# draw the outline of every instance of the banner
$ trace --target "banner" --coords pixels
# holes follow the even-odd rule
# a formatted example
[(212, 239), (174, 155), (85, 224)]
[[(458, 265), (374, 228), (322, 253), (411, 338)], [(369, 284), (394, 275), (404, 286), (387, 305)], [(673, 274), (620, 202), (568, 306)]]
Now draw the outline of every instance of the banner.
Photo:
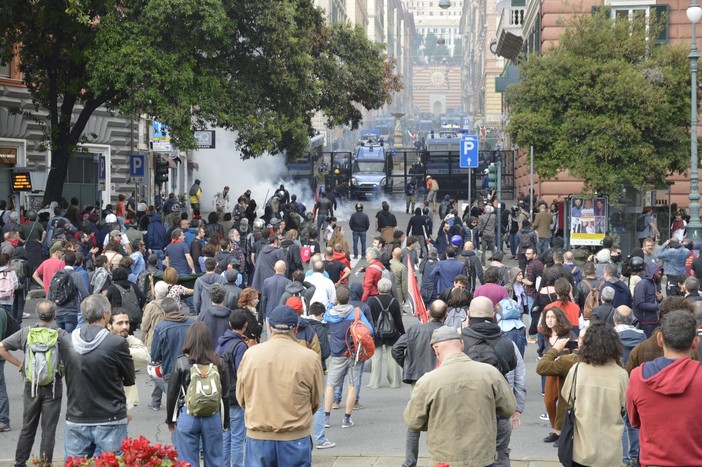
[(574, 197), (570, 198), (570, 245), (600, 245), (606, 234), (608, 229), (608, 218), (609, 210), (607, 197), (602, 196), (598, 197)]
[(407, 255), (408, 275), (408, 288), (409, 296), (414, 315), (423, 323), (427, 323), (428, 319), (427, 311), (421, 296), (418, 283), (414, 271), (414, 266), (409, 255)]

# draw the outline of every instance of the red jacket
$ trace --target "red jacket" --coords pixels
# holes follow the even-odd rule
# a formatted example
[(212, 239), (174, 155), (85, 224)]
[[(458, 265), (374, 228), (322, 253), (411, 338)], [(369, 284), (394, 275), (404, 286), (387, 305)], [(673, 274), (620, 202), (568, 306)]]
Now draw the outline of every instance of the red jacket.
[(702, 391), (702, 367), (699, 362), (686, 357), (674, 360), (661, 357), (644, 364), (632, 370), (626, 398), (628, 415), (632, 426), (640, 429), (640, 464), (645, 465), (672, 466), (702, 466), (702, 445), (699, 441), (699, 437), (702, 432), (702, 410), (699, 403), (699, 396)]
[[(368, 266), (365, 271), (363, 285), (364, 293), (363, 291), (362, 301), (366, 302), (369, 297), (378, 295), (377, 283), (382, 278), (382, 272), (385, 268), (379, 260), (373, 260)], [(378, 267), (374, 267), (375, 264)]]

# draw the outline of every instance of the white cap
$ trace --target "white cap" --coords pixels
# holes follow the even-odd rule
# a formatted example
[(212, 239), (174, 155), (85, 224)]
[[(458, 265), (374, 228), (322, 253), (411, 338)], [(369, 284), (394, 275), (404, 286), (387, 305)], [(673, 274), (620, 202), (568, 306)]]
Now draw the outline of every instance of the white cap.
[(115, 223), (117, 222), (117, 218), (115, 214), (108, 214), (105, 218), (105, 222), (108, 223)]

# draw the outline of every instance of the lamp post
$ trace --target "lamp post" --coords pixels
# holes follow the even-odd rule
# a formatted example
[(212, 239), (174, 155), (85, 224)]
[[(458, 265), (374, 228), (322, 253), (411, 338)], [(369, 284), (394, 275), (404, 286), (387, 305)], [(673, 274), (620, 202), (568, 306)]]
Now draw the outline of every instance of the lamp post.
[(689, 207), (690, 209), (690, 221), (687, 226), (688, 236), (693, 242), (698, 242), (702, 241), (702, 223), (700, 223), (700, 197), (698, 181), (697, 126), (698, 122), (697, 99), (697, 73), (699, 53), (697, 48), (696, 27), (697, 22), (702, 18), (702, 9), (699, 5), (697, 0), (691, 0), (691, 5), (686, 11), (687, 16), (692, 24), (692, 37), (690, 54), (687, 56), (690, 60), (691, 72), (691, 116), (690, 121), (691, 125), (690, 134), (691, 132), (690, 181)]

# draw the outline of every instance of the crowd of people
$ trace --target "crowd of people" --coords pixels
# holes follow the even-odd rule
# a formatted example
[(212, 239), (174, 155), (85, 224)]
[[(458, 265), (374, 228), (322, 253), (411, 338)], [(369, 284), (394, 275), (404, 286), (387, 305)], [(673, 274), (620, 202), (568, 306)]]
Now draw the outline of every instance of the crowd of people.
[[(610, 236), (584, 263), (575, 264), (575, 251), (566, 249), (546, 202), (537, 202), (533, 213), (523, 200), (503, 211), (505, 238), (497, 238), (497, 205), (489, 199), (475, 202), (461, 213), (452, 198), (422, 200), (408, 199), (405, 213), (413, 213), (403, 232), (388, 202), (383, 201), (373, 223), (360, 201), (349, 219), (340, 219), (335, 195), (323, 191), (307, 207), (281, 185), (259, 207), (248, 189), (231, 204), (228, 186), (214, 196), (211, 212), (202, 219), (200, 181), (196, 180), (184, 204), (172, 194), (153, 207), (121, 194), (115, 206), (78, 208), (77, 200), (56, 203), (44, 212), (1, 215), (4, 240), (0, 249), (0, 329), (4, 329), (0, 355), (25, 374), (23, 425), (16, 452), (16, 465), (26, 465), (41, 420), (40, 462), (51, 464), (65, 379), (67, 404), (65, 433), (65, 457), (117, 452), (127, 433), (129, 410), (139, 403), (134, 372), (146, 369), (154, 385), (147, 408), (162, 411), (180, 459), (198, 465), (201, 454), (206, 465), (310, 465), (312, 448), (329, 449), (337, 445), (325, 435), (339, 409), (342, 429), (354, 427), (353, 412), (364, 408), (360, 393), (366, 360), (372, 365), (367, 388), (412, 386), (412, 396), (403, 415), (407, 425), (405, 466), (416, 466), (420, 433), (425, 430), (432, 464), (508, 466), (511, 431), (520, 425), (526, 397), (525, 348), (536, 343), (538, 363), (545, 413), (540, 416), (554, 429), (543, 442), (559, 444), (567, 409), (575, 407), (574, 465), (697, 465), (702, 456), (689, 428), (697, 425), (694, 408), (661, 425), (658, 418), (676, 404), (691, 404), (699, 384), (696, 327), (702, 319), (702, 260), (694, 255), (692, 242), (677, 234), (656, 248), (655, 238), (642, 237), (641, 246), (625, 255)], [(373, 355), (362, 359), (349, 334), (360, 325), (373, 334)], [(37, 326), (23, 327), (25, 297), (32, 287), (44, 293), (36, 308)], [(0, 359), (0, 432), (10, 430), (9, 406)], [(406, 328), (402, 316), (428, 308), (425, 321)], [(377, 234), (366, 244), (371, 225)], [(24, 351), (22, 361), (9, 352)], [(342, 223), (351, 231), (351, 246)], [(508, 244), (510, 259), (500, 250)], [(458, 440), (447, 433), (465, 433)]]

